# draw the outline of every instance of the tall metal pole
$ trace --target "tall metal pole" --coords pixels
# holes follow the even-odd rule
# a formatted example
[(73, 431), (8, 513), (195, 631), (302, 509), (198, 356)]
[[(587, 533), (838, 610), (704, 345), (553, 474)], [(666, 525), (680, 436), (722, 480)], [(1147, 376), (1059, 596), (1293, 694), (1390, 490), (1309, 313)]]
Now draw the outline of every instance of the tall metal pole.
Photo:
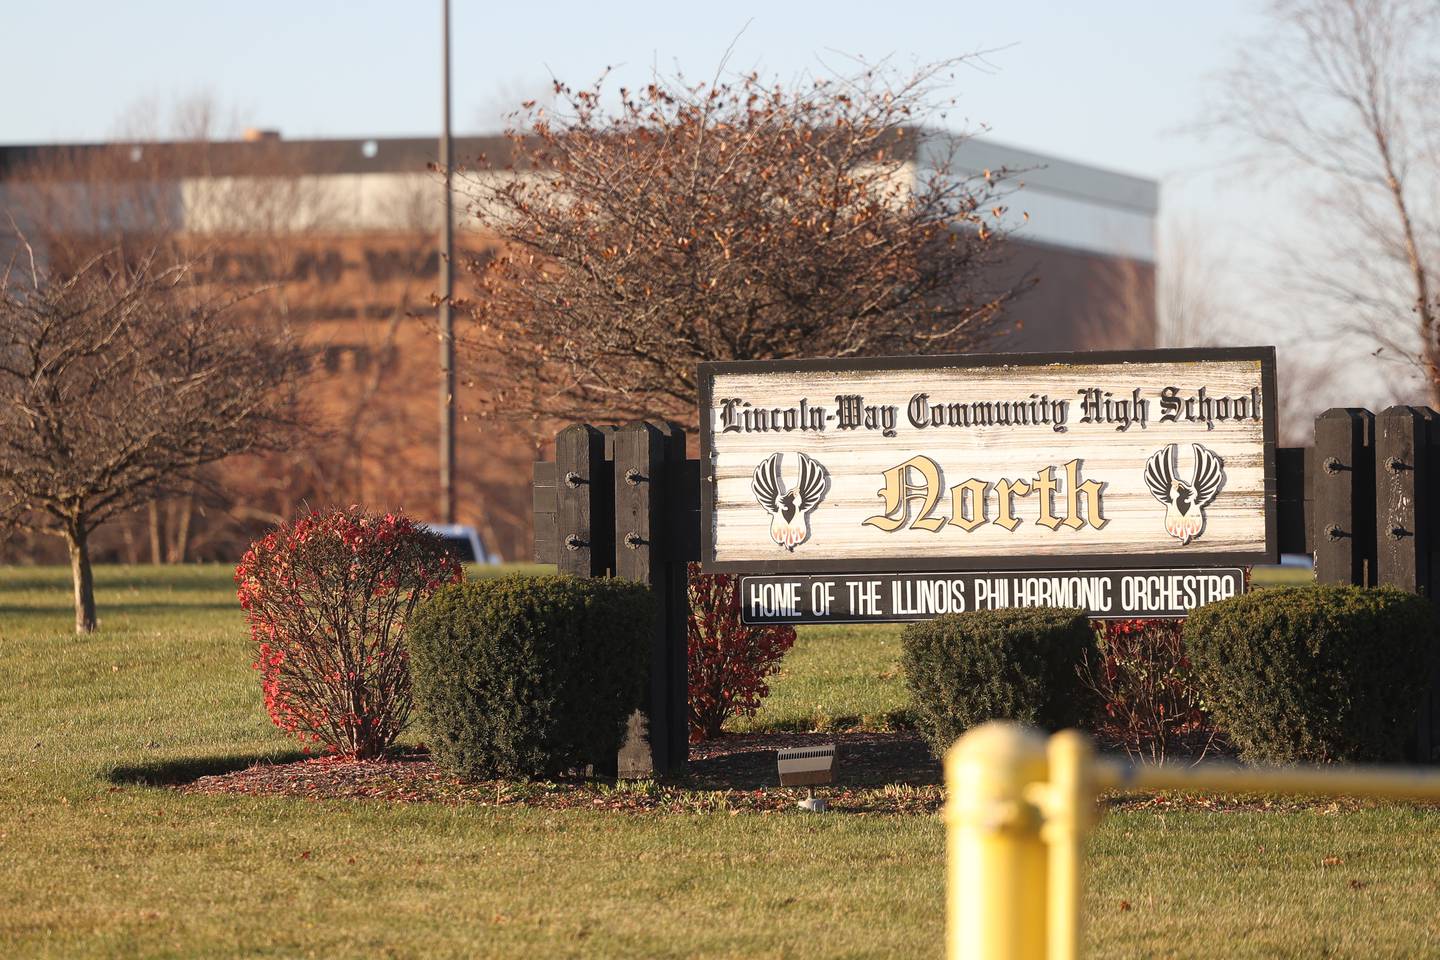
[(450, 0), (442, 0), (442, 29), (443, 117), (440, 144), (440, 161), (444, 179), (443, 222), (441, 235), (440, 282), (440, 300), (438, 310), (441, 373), (440, 394), (440, 514), (444, 523), (453, 524), (456, 520), (454, 487), (455, 469), (455, 373), (453, 319), (451, 306), (453, 250), (450, 33)]

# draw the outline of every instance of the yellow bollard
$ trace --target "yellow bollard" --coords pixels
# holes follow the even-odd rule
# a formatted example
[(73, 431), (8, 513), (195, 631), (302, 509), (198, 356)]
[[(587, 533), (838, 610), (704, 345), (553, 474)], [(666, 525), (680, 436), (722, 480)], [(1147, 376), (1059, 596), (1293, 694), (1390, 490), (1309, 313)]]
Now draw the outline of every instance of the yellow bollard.
[(1098, 820), (1097, 800), (1098, 794), (1094, 776), (1095, 752), (1092, 739), (1076, 730), (1066, 730), (1052, 736), (1048, 743), (1048, 784), (1039, 789), (1045, 817), (1042, 836), (1048, 849), (1048, 960), (1079, 960), (1083, 935), (1083, 893), (1085, 878), (1085, 845), (1090, 832)]
[(951, 960), (1076, 960), (1081, 952), (1085, 842), (1098, 817), (1097, 800), (1101, 789), (1180, 789), (1251, 793), (1294, 793), (1440, 800), (1440, 774), (1432, 770), (1374, 767), (1299, 767), (1263, 769), (1216, 764), (1153, 767), (1096, 757), (1092, 740), (1078, 731), (1063, 731), (1047, 740), (1038, 730), (995, 720), (970, 730), (955, 743), (945, 757), (947, 846), (947, 957)]
[(1046, 740), (1040, 732), (1012, 723), (990, 722), (968, 731), (945, 755), (945, 772), (948, 796), (944, 815), (947, 826), (947, 956), (972, 960), (1043, 960), (1046, 954), (1046, 884), (1047, 854), (1041, 835), (1042, 812), (1028, 795), (1028, 788), (1046, 779)]

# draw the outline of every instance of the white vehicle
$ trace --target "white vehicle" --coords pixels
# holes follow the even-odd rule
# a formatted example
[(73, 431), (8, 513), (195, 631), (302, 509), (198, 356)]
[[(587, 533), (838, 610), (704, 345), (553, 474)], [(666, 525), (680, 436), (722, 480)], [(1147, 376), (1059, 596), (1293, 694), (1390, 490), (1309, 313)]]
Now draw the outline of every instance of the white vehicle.
[(464, 563), (497, 564), (502, 563), (502, 558), (497, 554), (487, 549), (473, 525), (421, 523), (417, 525), (444, 540), (447, 550)]

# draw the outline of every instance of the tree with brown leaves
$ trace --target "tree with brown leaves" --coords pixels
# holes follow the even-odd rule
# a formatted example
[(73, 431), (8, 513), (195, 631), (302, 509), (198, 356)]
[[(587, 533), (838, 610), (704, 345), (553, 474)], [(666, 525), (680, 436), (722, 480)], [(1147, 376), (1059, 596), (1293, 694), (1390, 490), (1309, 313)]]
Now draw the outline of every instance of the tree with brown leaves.
[(88, 541), (91, 532), (106, 519), (192, 484), (200, 467), (237, 453), (277, 446), (289, 431), (298, 354), (288, 334), (255, 318), (233, 316), (234, 298), (206, 299), (189, 284), (186, 264), (164, 265), (158, 253), (128, 262), (112, 253), (93, 257), (64, 273), (42, 270), (33, 263), (15, 264), (0, 279), (0, 523), (63, 536), (69, 548), (74, 585), (77, 633), (93, 632), (97, 623)]
[(666, 417), (693, 424), (696, 418), (696, 365), (699, 361), (962, 351), (984, 345), (996, 329), (1003, 305), (1024, 286), (987, 287), (987, 268), (998, 254), (1004, 171), (962, 175), (951, 162), (960, 138), (921, 136), (953, 60), (903, 75), (885, 66), (793, 87), (767, 83), (755, 74), (696, 85), (658, 78), (641, 91), (619, 89), (618, 106), (607, 108), (603, 80), (578, 92), (556, 83), (557, 113), (526, 103), (512, 136), (512, 156), (483, 163), (468, 175), (473, 213), (506, 243), (501, 255), (473, 264), (479, 285), (466, 342), (474, 378), (491, 393), (492, 410), (544, 418), (604, 419)]

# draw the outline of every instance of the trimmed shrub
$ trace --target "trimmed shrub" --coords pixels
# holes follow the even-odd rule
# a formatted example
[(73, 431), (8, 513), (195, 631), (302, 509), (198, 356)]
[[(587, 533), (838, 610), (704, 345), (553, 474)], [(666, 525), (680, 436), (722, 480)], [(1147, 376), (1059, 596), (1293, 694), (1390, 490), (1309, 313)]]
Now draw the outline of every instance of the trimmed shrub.
[(902, 633), (902, 665), (915, 708), (917, 725), (938, 758), (966, 729), (992, 719), (1016, 720), (1054, 730), (1078, 724), (1083, 717), (1086, 695), (1076, 667), (1094, 647), (1094, 634), (1083, 610), (1024, 608), (951, 614), (908, 625)]
[(1400, 759), (1414, 731), (1436, 635), (1435, 613), (1429, 600), (1391, 588), (1319, 585), (1258, 590), (1201, 608), (1190, 616), (1183, 633), (1209, 712), (1246, 761), (1276, 763), (1348, 761), (1391, 761)]
[(725, 721), (734, 716), (753, 716), (769, 692), (767, 678), (778, 670), (782, 659), (797, 638), (793, 626), (747, 626), (741, 623), (741, 597), (736, 576), (700, 574), (698, 564), (691, 564), (689, 579), (688, 653), (689, 741), (699, 742), (719, 736)]
[(1216, 739), (1214, 723), (1205, 711), (1193, 668), (1182, 641), (1182, 619), (1124, 619), (1099, 621), (1096, 626), (1097, 651), (1085, 657), (1080, 669), (1081, 680), (1097, 701), (1095, 716), (1087, 724), (1105, 747), (1123, 749), (1130, 757), (1162, 764), (1173, 751), (1190, 756), (1203, 755)]
[(626, 719), (642, 703), (654, 606), (648, 586), (614, 579), (509, 576), (459, 584), (443, 589), (415, 611), (409, 626), (417, 708), (436, 762), (465, 779), (555, 776), (590, 763), (611, 763), (623, 740)]
[(412, 705), (410, 669), (405, 643), (405, 619), (425, 596), (463, 576), (461, 566), (446, 554), (442, 542), (399, 514), (375, 516), (355, 508), (312, 513), (282, 526), (251, 545), (234, 572), (239, 601), (246, 614), (257, 655), (253, 665), (261, 674), (266, 710), (275, 724), (308, 745), (318, 743), (331, 752), (363, 759), (383, 754), (406, 725)]

